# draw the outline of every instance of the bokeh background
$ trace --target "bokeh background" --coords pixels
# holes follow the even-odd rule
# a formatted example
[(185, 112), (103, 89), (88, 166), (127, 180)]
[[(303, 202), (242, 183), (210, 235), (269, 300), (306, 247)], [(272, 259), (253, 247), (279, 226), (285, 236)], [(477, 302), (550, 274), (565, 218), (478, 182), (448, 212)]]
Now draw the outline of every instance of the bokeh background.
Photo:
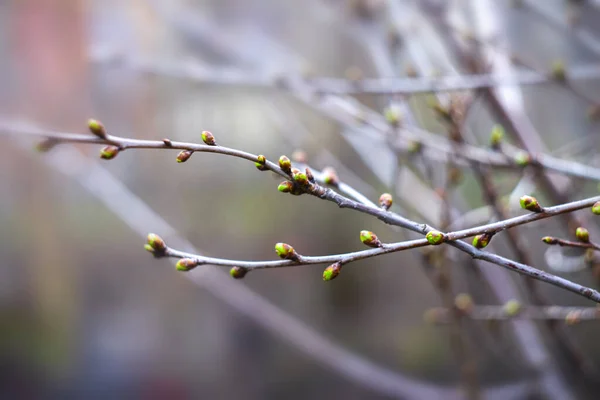
[[(273, 243), (288, 242), (304, 255), (330, 254), (361, 249), (359, 230), (372, 229), (385, 241), (401, 241), (405, 236), (374, 219), (307, 196), (283, 196), (275, 190), (279, 181), (245, 161), (212, 154), (195, 154), (186, 164), (175, 163), (175, 151), (127, 151), (108, 163), (99, 159), (96, 146), (63, 146), (45, 154), (34, 153), (31, 137), (1, 136), (0, 157), (0, 398), (142, 398), (147, 399), (228, 398), (236, 399), (391, 398), (392, 394), (373, 389), (315, 358), (318, 348), (285, 330), (301, 326), (379, 366), (425, 382), (457, 387), (460, 374), (450, 346), (448, 328), (424, 323), (423, 312), (441, 303), (435, 288), (425, 276), (419, 251), (405, 252), (353, 263), (334, 282), (322, 283), (322, 266), (256, 271), (241, 281), (229, 280), (226, 271), (203, 266), (191, 282), (175, 271), (171, 260), (155, 260), (143, 250), (145, 232), (156, 232), (170, 244), (212, 256), (250, 260), (273, 259)], [(365, 76), (403, 76), (413, 67), (423, 75), (460, 73), (460, 65), (435, 53), (444, 42), (422, 18), (419, 1), (396, 1), (401, 16), (385, 10), (384, 1), (268, 0), (5, 0), (0, 3), (0, 110), (3, 121), (24, 121), (49, 129), (84, 133), (87, 118), (98, 118), (115, 134), (139, 138), (164, 138), (198, 142), (201, 130), (212, 130), (219, 143), (274, 158), (301, 148), (316, 169), (334, 164), (341, 177), (373, 199), (394, 187), (400, 200), (396, 209), (417, 220), (438, 221), (441, 204), (427, 184), (417, 185), (401, 173), (416, 168), (406, 159), (397, 160), (385, 143), (337, 123), (283, 90), (232, 85), (200, 84), (184, 79), (142, 72), (117, 58), (238, 69), (257, 76), (272, 73), (342, 77), (359, 68)], [(598, 55), (571, 32), (547, 20), (537, 9), (562, 18), (580, 18), (580, 24), (600, 38), (600, 8), (596, 2), (533, 1), (534, 8), (515, 8), (511, 1), (463, 1), (449, 1), (452, 12), (464, 15), (467, 27), (478, 28), (477, 4), (494, 3), (496, 23), (511, 49), (543, 69), (559, 57), (569, 65), (598, 62)], [(524, 107), (550, 152), (595, 166), (599, 126), (586, 117), (587, 104), (556, 84), (521, 88)], [(530, 379), (534, 374), (505, 324), (491, 334), (483, 323), (467, 327), (478, 340), (469, 343), (482, 386), (501, 386)], [(594, 379), (582, 379), (538, 323), (549, 358), (580, 398), (594, 398)], [(518, 229), (526, 238), (537, 268), (548, 269), (540, 237), (547, 234), (568, 235), (558, 219)], [(455, 293), (468, 291), (481, 303), (490, 302), (485, 288), (468, 280), (473, 268), (466, 258), (452, 253), (449, 257)], [(599, 360), (600, 323), (590, 322), (568, 328), (569, 334), (591, 360)], [(452, 196), (452, 204), (462, 213), (484, 205), (478, 185), (468, 171)], [(376, 57), (378, 47), (385, 48), (387, 28), (398, 20), (410, 32), (386, 66)], [(474, 143), (484, 145), (495, 118), (483, 105), (475, 105), (469, 122)], [(419, 124), (443, 134), (422, 96), (410, 100)], [(591, 305), (582, 299), (541, 283), (539, 289), (559, 305)], [(572, 200), (598, 192), (594, 183), (561, 181)], [(502, 196), (510, 194), (522, 177), (519, 173), (498, 172), (495, 179)], [(597, 287), (594, 270), (587, 269), (564, 275), (583, 284)], [(380, 112), (390, 103), (385, 96), (360, 96), (358, 100)], [(580, 83), (580, 89), (597, 98), (599, 86), (592, 81)], [(409, 46), (423, 48), (428, 61), (415, 61)], [(367, 22), (356, 17), (363, 6), (375, 10)], [(501, 237), (493, 250), (511, 256)], [(526, 190), (536, 191), (535, 183), (526, 180)], [(512, 276), (518, 294), (523, 282)], [(568, 254), (582, 264), (580, 253)]]

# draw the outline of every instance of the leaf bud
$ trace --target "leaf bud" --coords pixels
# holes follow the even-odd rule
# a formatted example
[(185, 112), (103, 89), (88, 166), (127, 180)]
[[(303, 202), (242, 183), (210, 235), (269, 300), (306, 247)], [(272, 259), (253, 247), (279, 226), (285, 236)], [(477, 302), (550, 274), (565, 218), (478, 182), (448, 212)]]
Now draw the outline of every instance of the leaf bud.
[(594, 204), (591, 209), (592, 213), (596, 215), (600, 215), (600, 201)]
[(241, 279), (245, 277), (245, 276), (248, 272), (248, 268), (237, 266), (235, 266), (230, 269), (230, 276), (234, 278), (235, 279)]
[(360, 232), (360, 239), (362, 243), (370, 247), (377, 248), (382, 246), (381, 242), (380, 241), (376, 235), (372, 232), (370, 231), (364, 230)]
[(379, 199), (379, 203), (380, 207), (387, 211), (391, 206), (393, 202), (393, 198), (391, 194), (387, 193), (383, 193), (380, 197)]
[(255, 165), (259, 170), (263, 171), (267, 169), (265, 163), (266, 165), (266, 157), (263, 155), (258, 155), (257, 158), (257, 162), (256, 160)]
[(482, 233), (484, 234), (477, 235), (473, 238), (472, 245), (477, 248), (480, 249), (487, 247), (493, 235), (494, 234), (486, 233)]
[(91, 133), (98, 137), (98, 138), (105, 139), (107, 135), (105, 129), (103, 125), (100, 121), (93, 119), (89, 119), (88, 122), (88, 127)]
[(512, 299), (508, 301), (503, 305), (503, 310), (506, 315), (510, 317), (514, 317), (520, 313), (522, 309), (522, 305), (521, 304), (518, 300)]
[(442, 233), (438, 231), (434, 230), (427, 232), (426, 238), (429, 243), (433, 245), (438, 245), (442, 243), (445, 239), (445, 235)]
[(154, 251), (159, 252), (163, 252), (165, 251), (167, 247), (163, 239), (159, 236), (158, 235), (153, 233), (149, 233), (147, 237), (147, 243)]
[(211, 132), (207, 131), (202, 131), (201, 134), (202, 139), (204, 143), (211, 146), (215, 146), (216, 144), (216, 142), (214, 136)]
[(335, 170), (331, 167), (325, 167), (322, 172), (324, 177), (324, 180), (325, 184), (333, 186), (337, 186), (339, 183), (339, 179), (337, 174)]
[(339, 262), (337, 262), (333, 264), (326, 267), (323, 273), (323, 280), (325, 281), (329, 281), (335, 279), (340, 273), (342, 268), (342, 264)]
[(473, 310), (474, 304), (472, 297), (468, 294), (464, 293), (459, 293), (455, 298), (454, 304), (455, 304), (456, 309), (466, 314), (470, 313)]
[(585, 228), (581, 227), (577, 227), (576, 230), (575, 234), (578, 240), (582, 241), (583, 242), (589, 242), (589, 231)]
[(101, 149), (100, 156), (101, 158), (106, 160), (110, 160), (116, 157), (120, 151), (118, 147), (114, 146), (107, 146)]
[(308, 178), (306, 174), (295, 168), (294, 167), (291, 171), (294, 181), (301, 186), (304, 186), (308, 184)]
[(558, 243), (558, 241), (555, 237), (547, 236), (546, 236), (541, 239), (541, 240), (545, 243), (549, 245), (554, 245)]
[(503, 126), (499, 124), (495, 124), (492, 128), (492, 129), (490, 137), (490, 145), (492, 149), (498, 150), (500, 147), (504, 139), (505, 135), (505, 131)]
[(288, 181), (284, 181), (280, 183), (278, 187), (278, 191), (284, 193), (288, 193), (292, 192), (294, 188), (294, 184), (292, 182)]
[(182, 163), (186, 161), (190, 158), (193, 153), (192, 151), (187, 150), (183, 150), (178, 154), (176, 159), (178, 163)]
[(176, 266), (176, 270), (180, 271), (185, 272), (189, 271), (197, 267), (199, 264), (197, 261), (189, 258), (182, 258), (177, 261)]
[(285, 259), (293, 260), (297, 259), (297, 255), (293, 247), (288, 244), (284, 243), (277, 243), (275, 246), (275, 250), (277, 254), (280, 258)]
[(543, 208), (540, 205), (537, 199), (531, 196), (525, 195), (520, 198), (520, 204), (521, 208), (526, 209), (526, 210), (538, 213), (543, 212)]
[(283, 155), (279, 158), (279, 165), (282, 170), (287, 173), (291, 173), (292, 165), (290, 160), (287, 156)]

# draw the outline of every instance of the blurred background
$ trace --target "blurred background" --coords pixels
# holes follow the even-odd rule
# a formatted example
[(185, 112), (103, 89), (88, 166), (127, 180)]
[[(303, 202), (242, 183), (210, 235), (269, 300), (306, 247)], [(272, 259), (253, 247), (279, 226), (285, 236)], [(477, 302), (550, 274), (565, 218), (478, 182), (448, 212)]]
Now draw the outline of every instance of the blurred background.
[[(176, 151), (126, 151), (110, 162), (100, 160), (95, 145), (62, 145), (44, 155), (33, 151), (35, 141), (25, 134), (0, 137), (0, 397), (5, 398), (277, 399), (332, 398), (415, 398), (402, 390), (413, 384), (437, 389), (426, 396), (459, 395), (465, 371), (475, 371), (481, 388), (508, 389), (501, 398), (593, 398), (597, 392), (600, 324), (592, 321), (565, 328), (577, 352), (565, 349), (544, 322), (491, 325), (471, 320), (462, 327), (469, 360), (458, 363), (452, 347), (451, 327), (425, 323), (423, 313), (442, 304), (437, 287), (424, 271), (424, 254), (417, 250), (351, 263), (334, 282), (322, 282), (323, 265), (252, 272), (242, 281), (232, 281), (225, 270), (204, 266), (193, 272), (192, 282), (174, 269), (172, 260), (155, 260), (142, 249), (147, 232), (156, 232), (174, 247), (217, 257), (246, 260), (271, 260), (275, 242), (291, 243), (302, 255), (324, 255), (363, 249), (357, 235), (367, 228), (389, 243), (412, 237), (369, 217), (308, 196), (283, 196), (275, 190), (279, 181), (243, 160), (212, 154), (194, 154), (186, 164), (175, 163)], [(545, 72), (559, 58), (568, 66), (598, 63), (600, 52), (600, 5), (596, 1), (226, 0), (5, 0), (0, 3), (0, 115), (3, 125), (26, 123), (52, 130), (84, 133), (88, 117), (100, 119), (111, 133), (127, 137), (199, 142), (201, 130), (211, 130), (219, 143), (274, 159), (301, 149), (316, 170), (333, 164), (341, 178), (375, 201), (383, 191), (395, 192), (394, 210), (418, 221), (439, 224), (443, 209), (436, 189), (444, 185), (445, 164), (400, 157), (384, 139), (345, 114), (344, 107), (368, 107), (380, 113), (392, 104), (407, 106), (406, 121), (445, 135), (424, 94), (406, 99), (386, 96), (332, 96), (324, 113), (320, 98), (253, 82), (276, 77), (390, 77), (470, 74), (450, 43), (455, 35), (440, 21), (450, 21), (475, 35), (503, 43), (501, 48)], [(528, 117), (545, 152), (597, 166), (598, 125), (586, 115), (589, 103), (559, 84), (517, 87), (505, 95), (512, 110)], [(596, 269), (584, 268), (582, 254), (574, 251), (548, 255), (539, 238), (545, 235), (570, 236), (563, 220), (552, 219), (519, 228), (535, 265), (597, 289)], [(506, 296), (493, 297), (489, 288), (473, 277), (475, 270), (500, 271), (496, 265), (472, 263), (465, 255), (447, 251), (443, 260), (451, 274), (453, 295), (467, 291), (480, 304), (502, 304), (513, 297), (527, 303), (527, 290), (520, 277), (499, 272), (494, 282)], [(476, 180), (467, 168), (449, 197), (456, 218), (473, 209), (482, 212), (458, 227), (484, 224), (491, 218)], [(546, 205), (554, 202), (532, 179), (518, 171), (492, 171), (499, 194), (511, 203), (510, 215), (518, 215), (514, 194), (535, 193)], [(468, 122), (470, 143), (485, 146), (498, 114), (483, 99), (472, 106)], [(597, 194), (596, 183), (551, 176), (568, 201)], [(591, 306), (587, 300), (540, 282), (538, 289), (556, 305)], [(578, 91), (597, 101), (599, 85), (593, 81), (576, 81)], [(502, 236), (497, 238), (492, 251), (514, 258)], [(223, 82), (190, 79), (198, 71), (211, 71)], [(576, 272), (550, 270), (552, 260), (570, 264)], [(247, 84), (226, 83), (235, 73), (249, 78)], [(588, 213), (581, 212), (590, 229), (599, 229)], [(432, 169), (429, 182), (418, 171)]]

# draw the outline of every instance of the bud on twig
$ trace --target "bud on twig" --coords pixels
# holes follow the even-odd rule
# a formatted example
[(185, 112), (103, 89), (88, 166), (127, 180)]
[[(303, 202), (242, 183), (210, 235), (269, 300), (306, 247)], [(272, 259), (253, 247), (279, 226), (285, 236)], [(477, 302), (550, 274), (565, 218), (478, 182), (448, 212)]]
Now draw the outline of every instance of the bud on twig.
[(386, 119), (389, 124), (395, 127), (399, 126), (402, 118), (401, 113), (399, 108), (395, 106), (388, 106), (390, 107), (386, 107), (384, 111), (384, 115)]
[(315, 181), (315, 179), (313, 174), (310, 168), (306, 167), (305, 170), (307, 178), (309, 182), (314, 183)]
[(279, 165), (282, 170), (287, 173), (291, 173), (291, 167), (292, 165), (290, 160), (287, 156), (283, 155), (279, 158)]
[(93, 134), (99, 138), (104, 139), (106, 139), (106, 132), (104, 127), (102, 123), (101, 122), (94, 119), (90, 119), (89, 121), (88, 119), (88, 127), (92, 134)]
[(512, 299), (505, 303), (503, 307), (503, 310), (506, 315), (510, 317), (513, 317), (517, 315), (521, 312), (522, 308), (522, 306), (520, 302), (516, 300)]
[(257, 162), (256, 160), (255, 165), (259, 170), (263, 171), (267, 169), (265, 163), (266, 165), (266, 157), (263, 155), (259, 155), (257, 158)]
[(284, 243), (277, 243), (275, 246), (275, 250), (279, 257), (283, 259), (295, 260), (298, 258), (296, 253), (293, 247), (288, 244)]
[(382, 246), (382, 244), (376, 235), (372, 232), (365, 230), (364, 230), (360, 232), (360, 239), (362, 243), (370, 247), (377, 248)]
[(330, 265), (324, 270), (323, 275), (323, 280), (325, 281), (329, 281), (335, 279), (340, 273), (342, 268), (342, 264), (339, 262), (337, 262), (331, 265)]
[(591, 209), (592, 213), (596, 215), (600, 215), (600, 201), (594, 204)]
[(106, 146), (101, 150), (100, 155), (101, 158), (106, 160), (110, 160), (116, 157), (120, 151), (118, 147), (114, 146)]
[(541, 239), (543, 242), (549, 245), (554, 245), (558, 243), (558, 240), (555, 238), (550, 236), (546, 236)]
[(521, 208), (534, 212), (538, 213), (543, 212), (543, 209), (539, 204), (538, 200), (531, 196), (525, 195), (520, 198), (520, 204)]
[(58, 143), (56, 140), (48, 138), (49, 139), (45, 139), (37, 144), (36, 143), (35, 149), (39, 152), (44, 153), (50, 151), (53, 147), (57, 145)]
[(459, 294), (455, 297), (455, 307), (460, 311), (465, 314), (468, 314), (473, 310), (474, 304), (472, 297), (469, 294), (463, 293)]
[(324, 182), (329, 185), (333, 186), (337, 186), (339, 183), (339, 179), (335, 170), (331, 167), (325, 167), (322, 172), (324, 176)]
[[(152, 233), (149, 233), (147, 237), (147, 243), (155, 253), (163, 253), (166, 249), (167, 247), (164, 241), (161, 237), (156, 234)], [(148, 248), (145, 249), (149, 250)]]
[(585, 228), (581, 227), (577, 227), (576, 231), (575, 235), (576, 234), (577, 239), (583, 242), (589, 242), (589, 231)]
[(569, 311), (566, 316), (565, 319), (566, 324), (571, 326), (581, 322), (581, 313), (578, 311)]
[(245, 277), (245, 276), (248, 272), (248, 268), (236, 266), (235, 266), (230, 269), (230, 276), (234, 278), (235, 279), (241, 279)]
[(490, 144), (491, 148), (495, 150), (499, 150), (503, 140), (504, 140), (505, 135), (505, 131), (502, 125), (496, 124), (495, 124), (492, 129), (490, 137)]
[(192, 151), (186, 150), (182, 150), (178, 155), (176, 159), (178, 163), (182, 163), (186, 161), (190, 158), (193, 153)]
[(552, 65), (552, 77), (557, 80), (560, 81), (565, 81), (566, 79), (566, 68), (564, 62), (561, 60), (555, 60)]
[(480, 249), (487, 247), (493, 235), (493, 234), (488, 233), (485, 233), (475, 236), (472, 242), (472, 245), (477, 248)]
[(208, 131), (202, 131), (201, 136), (204, 143), (211, 146), (215, 146), (216, 144), (216, 142), (214, 137), (212, 133)]
[(387, 193), (383, 193), (380, 197), (379, 200), (379, 204), (383, 209), (387, 211), (391, 206), (393, 202), (393, 199), (391, 194)]
[(428, 242), (432, 245), (438, 245), (442, 243), (445, 239), (445, 235), (442, 233), (438, 231), (432, 230), (427, 233), (426, 238)]
[(308, 178), (306, 174), (295, 168), (294, 167), (291, 171), (294, 181), (301, 186), (306, 186), (308, 183)]
[(519, 151), (515, 156), (514, 159), (515, 163), (519, 166), (524, 167), (528, 166), (531, 162), (531, 155), (527, 152), (523, 151)]
[(176, 266), (176, 270), (180, 271), (185, 272), (189, 271), (195, 268), (199, 265), (198, 262), (192, 259), (188, 258), (182, 258), (177, 261)]
[(292, 182), (288, 181), (284, 181), (280, 183), (278, 187), (278, 191), (284, 193), (288, 193), (292, 192), (294, 188), (294, 184)]

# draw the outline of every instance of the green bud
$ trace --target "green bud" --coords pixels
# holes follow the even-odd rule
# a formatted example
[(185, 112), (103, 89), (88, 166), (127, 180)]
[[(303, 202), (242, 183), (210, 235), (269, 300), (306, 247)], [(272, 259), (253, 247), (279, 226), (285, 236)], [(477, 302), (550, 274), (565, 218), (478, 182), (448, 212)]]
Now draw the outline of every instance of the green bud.
[(230, 269), (230, 276), (234, 278), (235, 279), (241, 279), (245, 277), (245, 276), (248, 272), (248, 268), (236, 266)]
[(364, 230), (360, 232), (360, 239), (362, 243), (370, 247), (376, 248), (381, 246), (382, 245), (380, 241), (376, 235), (372, 232), (370, 231)]
[(295, 168), (291, 170), (292, 176), (295, 182), (301, 186), (304, 186), (308, 184), (308, 178), (306, 174)]
[(393, 198), (391, 194), (387, 193), (383, 193), (380, 197), (379, 199), (379, 203), (380, 207), (387, 211), (391, 206), (393, 202)]
[(505, 135), (505, 131), (503, 126), (499, 124), (495, 124), (492, 128), (492, 129), (490, 137), (490, 146), (494, 149), (499, 149), (501, 144), (504, 139)]
[(292, 192), (294, 188), (294, 184), (292, 182), (288, 181), (284, 181), (280, 183), (277, 190), (283, 193), (288, 193)]
[(147, 237), (147, 243), (154, 251), (159, 252), (163, 252), (165, 251), (167, 247), (163, 239), (159, 236), (153, 233), (149, 233)]
[(567, 325), (573, 325), (577, 324), (582, 321), (581, 320), (581, 315), (580, 311), (569, 311), (565, 317), (565, 321)]
[(577, 227), (576, 231), (575, 235), (576, 234), (577, 239), (583, 242), (589, 242), (589, 231), (585, 228), (581, 227)]
[(324, 176), (324, 181), (327, 185), (336, 186), (339, 184), (339, 179), (335, 170), (331, 167), (325, 167), (322, 172)]
[(89, 119), (88, 122), (88, 127), (91, 132), (92, 133), (96, 136), (102, 139), (105, 139), (107, 135), (104, 127), (102, 123), (101, 122), (94, 119)]
[(433, 245), (438, 245), (442, 243), (445, 239), (445, 235), (442, 233), (438, 231), (432, 230), (427, 233), (426, 238), (429, 243)]
[(395, 106), (388, 106), (390, 107), (386, 107), (384, 111), (384, 115), (386, 119), (389, 124), (396, 127), (400, 125), (402, 118), (402, 116), (399, 108)]
[(596, 215), (600, 215), (600, 201), (594, 204), (591, 209), (592, 213)]
[(114, 158), (118, 155), (119, 151), (119, 148), (115, 146), (106, 146), (101, 150), (100, 155), (101, 158), (106, 160), (110, 160)]
[(267, 169), (265, 163), (266, 165), (266, 158), (264, 155), (261, 155), (257, 156), (257, 162), (256, 160), (255, 165), (259, 170), (263, 171)]
[(150, 244), (146, 243), (145, 245), (144, 243), (144, 249), (149, 252), (152, 253), (154, 253), (154, 250)]
[(215, 146), (216, 144), (215, 138), (214, 137), (212, 133), (208, 131), (202, 131), (201, 134), (202, 139), (204, 143), (211, 146)]
[(550, 236), (546, 236), (541, 239), (544, 243), (545, 243), (549, 245), (554, 245), (558, 243), (558, 240), (555, 238)]
[(297, 255), (293, 247), (285, 243), (277, 243), (275, 246), (275, 250), (279, 257), (283, 259), (288, 259), (292, 260), (297, 259)]
[(543, 212), (543, 208), (539, 205), (539, 203), (536, 198), (535, 198), (531, 196), (525, 195), (520, 198), (520, 204), (521, 208), (534, 212), (538, 213)]
[(469, 294), (463, 293), (456, 295), (454, 303), (456, 308), (460, 311), (466, 314), (470, 313), (474, 307), (474, 303), (472, 298)]
[(528, 166), (531, 162), (531, 157), (529, 153), (524, 151), (519, 151), (514, 157), (514, 162), (519, 166), (524, 167)]
[(510, 317), (513, 317), (517, 315), (521, 312), (522, 308), (522, 306), (520, 302), (514, 299), (513, 299), (506, 302), (503, 307), (503, 310), (506, 315)]
[(565, 63), (561, 60), (555, 60), (552, 64), (552, 77), (557, 80), (560, 81), (565, 81), (566, 79), (566, 68)]
[(183, 150), (178, 154), (176, 159), (178, 163), (182, 163), (186, 161), (190, 158), (193, 153), (192, 151), (187, 150)]
[(44, 153), (50, 151), (53, 147), (57, 145), (58, 143), (56, 140), (48, 138), (36, 144), (35, 149), (39, 152)]
[(323, 280), (325, 281), (329, 281), (334, 279), (340, 274), (342, 266), (341, 263), (337, 262), (331, 265), (330, 265), (324, 270), (323, 275)]
[(279, 165), (282, 170), (287, 173), (291, 173), (291, 169), (292, 165), (290, 160), (287, 156), (283, 155), (279, 158)]
[(479, 235), (478, 235), (473, 238), (472, 245), (477, 248), (480, 249), (487, 247), (493, 235), (488, 233), (484, 233)]
[(177, 261), (176, 266), (176, 270), (184, 272), (190, 271), (198, 266), (198, 262), (192, 259), (188, 258), (182, 258)]

